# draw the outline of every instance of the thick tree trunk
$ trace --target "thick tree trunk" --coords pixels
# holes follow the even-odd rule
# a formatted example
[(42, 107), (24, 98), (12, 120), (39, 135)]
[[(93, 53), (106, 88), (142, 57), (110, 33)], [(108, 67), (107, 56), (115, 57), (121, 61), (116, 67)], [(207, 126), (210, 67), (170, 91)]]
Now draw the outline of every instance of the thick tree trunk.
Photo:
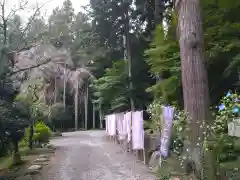
[(209, 93), (207, 73), (205, 65), (205, 58), (204, 45), (202, 24), (201, 13), (200, 0), (181, 0), (178, 6), (178, 13), (179, 39), (181, 60), (182, 80), (184, 100), (184, 106), (186, 111), (191, 119), (191, 128), (192, 134), (191, 138), (192, 142), (196, 143), (199, 136), (201, 137), (200, 125), (198, 125), (204, 121), (209, 121), (210, 116), (209, 101)]
[(95, 104), (93, 102), (93, 129), (97, 128), (96, 127), (95, 122)]
[(19, 148), (18, 141), (14, 140), (13, 143), (14, 148), (13, 161), (13, 165), (16, 165), (20, 163), (21, 161), (21, 157), (19, 152)]
[(88, 83), (85, 84), (84, 100), (85, 114), (85, 130), (87, 130), (88, 126)]
[(32, 149), (33, 149), (33, 142), (34, 128), (34, 124), (32, 121), (31, 124), (29, 128), (29, 132), (30, 130), (29, 135), (29, 148)]
[[(128, 16), (130, 4), (128, 3), (126, 3), (126, 9), (125, 7), (126, 12), (124, 14), (124, 34), (126, 42), (125, 42), (124, 46), (126, 54), (124, 58), (127, 60), (128, 64), (128, 75), (130, 80), (129, 81), (129, 87), (131, 91), (133, 90), (132, 73), (132, 57), (131, 46), (131, 42), (129, 30), (129, 14)], [(130, 99), (131, 110), (134, 111), (135, 107), (133, 98), (131, 96)]]
[(79, 107), (78, 109), (79, 95), (79, 91), (78, 86), (79, 88), (79, 83), (77, 79), (76, 83), (75, 87), (76, 85), (75, 90), (75, 129), (77, 132), (78, 128), (78, 111)]
[(102, 119), (103, 121), (102, 114), (102, 106), (100, 102), (99, 107), (99, 115), (100, 125), (100, 129), (102, 129), (103, 128), (103, 124)]
[(162, 25), (163, 17), (164, 8), (164, 4), (163, 0), (155, 0), (155, 8), (154, 12), (155, 20), (155, 26), (160, 25), (158, 24)]
[[(202, 23), (201, 13), (200, 0), (177, 0), (175, 3), (175, 7), (178, 13), (178, 30), (180, 49), (181, 60), (182, 82), (183, 87), (184, 103), (185, 111), (187, 112), (190, 119), (189, 124), (190, 128), (190, 134), (189, 136), (192, 148), (195, 153), (200, 151), (201, 156), (203, 153), (202, 147), (203, 137), (203, 129), (199, 128), (203, 121), (209, 122), (210, 120), (209, 95), (209, 91), (207, 73), (205, 65), (205, 59), (204, 43)], [(199, 165), (202, 170), (203, 163), (202, 157), (194, 157), (195, 163)]]
[[(154, 17), (155, 21), (155, 28), (159, 25), (161, 26), (163, 22), (164, 5), (164, 4), (163, 0), (155, 0), (154, 4), (155, 3)], [(160, 72), (157, 76), (156, 74), (156, 82), (160, 81), (162, 78), (162, 76)]]
[(55, 76), (54, 87), (54, 104), (58, 103), (57, 102), (57, 78)]
[(64, 111), (66, 108), (66, 63), (64, 66), (64, 82), (63, 95), (63, 99)]

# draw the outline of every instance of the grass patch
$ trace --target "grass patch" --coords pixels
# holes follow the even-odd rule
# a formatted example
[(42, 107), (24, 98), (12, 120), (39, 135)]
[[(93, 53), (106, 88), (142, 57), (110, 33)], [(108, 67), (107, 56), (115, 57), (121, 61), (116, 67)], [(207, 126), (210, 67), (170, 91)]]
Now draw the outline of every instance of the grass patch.
[[(21, 159), (16, 163), (14, 163), (14, 160), (13, 155), (11, 155), (4, 157), (0, 158), (0, 175), (1, 177), (1, 172), (5, 171), (9, 169), (15, 168), (16, 166), (20, 166), (29, 162), (30, 161), (35, 160), (36, 156), (42, 154), (54, 153), (53, 149), (45, 148), (35, 148), (31, 150), (27, 147), (21, 147), (19, 151)], [(13, 165), (14, 164), (16, 165)]]
[[(2, 170), (11, 168), (13, 165), (13, 161), (14, 157), (13, 159), (13, 154), (10, 155), (5, 157), (0, 158), (0, 171), (2, 171)], [(19, 152), (21, 157), (24, 156), (26, 156), (29, 151), (30, 150), (26, 147), (22, 148), (20, 148)], [(16, 163), (18, 164), (16, 165), (20, 165), (25, 162), (21, 161), (20, 161)]]
[(12, 156), (8, 156), (0, 158), (0, 171), (6, 169), (10, 167), (12, 162)]
[(13, 155), (6, 157), (0, 158), (0, 176), (4, 176), (8, 178), (6, 179), (13, 179), (17, 177), (21, 177), (27, 174), (29, 171), (28, 169), (30, 164), (32, 164), (36, 159), (38, 155), (43, 154), (50, 154), (54, 152), (54, 149), (50, 148), (35, 148), (31, 150), (27, 147), (22, 147), (21, 149), (20, 147), (20, 152), (21, 158), (19, 162), (14, 164), (13, 161), (14, 160)]
[(186, 179), (188, 180), (189, 177), (185, 176), (185, 174), (180, 166), (180, 164), (178, 160), (176, 155), (172, 155), (162, 162), (162, 166), (158, 169), (157, 174), (158, 180), (168, 180), (172, 177), (178, 177), (182, 180)]

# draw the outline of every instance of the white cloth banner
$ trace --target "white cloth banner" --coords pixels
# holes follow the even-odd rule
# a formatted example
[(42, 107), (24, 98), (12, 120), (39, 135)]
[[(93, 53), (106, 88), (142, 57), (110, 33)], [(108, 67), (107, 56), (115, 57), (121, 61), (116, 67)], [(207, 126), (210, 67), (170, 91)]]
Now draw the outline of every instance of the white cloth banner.
[(107, 115), (105, 116), (106, 128), (106, 133), (109, 134), (109, 122), (108, 118), (109, 120), (109, 115)]
[(127, 114), (126, 112), (123, 116), (123, 125), (122, 134), (126, 137), (128, 133), (127, 129), (128, 130), (127, 124), (128, 126), (126, 115)]
[(109, 127), (108, 125), (109, 129), (109, 135), (111, 136), (115, 136), (116, 134), (116, 115), (114, 114), (110, 114), (112, 115), (108, 115), (110, 116), (109, 119)]
[(125, 138), (124, 133), (124, 129), (123, 125), (124, 119), (124, 113), (118, 113), (116, 116), (117, 120), (118, 124), (117, 122), (118, 126), (117, 124), (118, 129), (117, 127), (118, 132), (119, 140), (123, 140)]
[(125, 115), (126, 127), (127, 135), (127, 139), (129, 143), (131, 140), (131, 131), (132, 119), (131, 115), (132, 117), (132, 112), (127, 112)]
[(133, 112), (132, 123), (132, 147), (135, 151), (136, 150), (144, 149), (144, 135), (143, 118), (143, 112), (141, 111), (135, 111), (137, 112)]

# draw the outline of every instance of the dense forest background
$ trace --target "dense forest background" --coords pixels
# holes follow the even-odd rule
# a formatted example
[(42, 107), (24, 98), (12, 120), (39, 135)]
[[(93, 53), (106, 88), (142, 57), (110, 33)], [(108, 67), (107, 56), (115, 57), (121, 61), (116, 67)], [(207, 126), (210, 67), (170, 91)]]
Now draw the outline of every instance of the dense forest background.
[[(12, 52), (18, 52), (31, 47), (35, 44), (59, 42), (68, 50), (74, 63), (74, 68), (84, 68), (94, 76), (94, 80), (89, 83), (88, 101), (93, 102), (96, 110), (101, 109), (101, 115), (114, 112), (130, 110), (130, 99), (133, 100), (135, 109), (145, 110), (153, 100), (160, 100), (166, 104), (176, 104), (183, 109), (183, 100), (181, 82), (181, 67), (177, 28), (177, 16), (173, 9), (173, 4), (172, 0), (166, 0), (159, 4), (152, 0), (137, 0), (132, 2), (123, 0), (91, 0), (89, 6), (85, 6), (85, 11), (76, 13), (70, 0), (65, 0), (61, 7), (55, 8), (46, 22), (40, 11), (41, 6), (37, 8), (35, 12), (26, 23), (18, 14), (17, 9), (12, 11), (7, 17), (5, 13), (3, 3), (0, 33), (1, 47), (1, 65), (0, 69), (1, 79), (1, 98), (5, 99), (3, 103), (11, 103), (19, 92), (13, 85), (10, 76), (14, 63), (11, 58)], [(222, 95), (229, 90), (237, 91), (239, 87), (239, 70), (240, 56), (239, 52), (240, 44), (239, 38), (240, 22), (237, 13), (240, 8), (240, 3), (236, 0), (227, 1), (221, 0), (202, 0), (204, 36), (206, 52), (206, 63), (208, 72), (211, 106), (218, 104)], [(124, 47), (123, 36), (126, 32), (125, 25), (129, 20), (129, 51), (131, 55), (131, 79), (128, 75), (127, 63), (124, 59)], [(74, 101), (72, 95), (67, 95), (66, 102), (70, 115), (65, 119), (70, 119), (67, 124), (73, 126)], [(80, 104), (79, 121), (84, 122), (84, 103)], [(91, 126), (93, 104), (88, 102), (89, 126)], [(128, 18), (124, 17), (128, 9)], [(129, 86), (131, 80), (133, 87)], [(24, 9), (24, 3), (21, 8)]]

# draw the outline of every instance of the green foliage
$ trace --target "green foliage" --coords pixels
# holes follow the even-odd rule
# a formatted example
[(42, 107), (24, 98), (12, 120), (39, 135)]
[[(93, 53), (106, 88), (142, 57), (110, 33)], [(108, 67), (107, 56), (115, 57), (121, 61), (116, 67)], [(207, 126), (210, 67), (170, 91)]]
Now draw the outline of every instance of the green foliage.
[(176, 108), (175, 113), (173, 126), (172, 135), (170, 146), (173, 152), (179, 155), (180, 153), (181, 155), (183, 148), (185, 139), (186, 140), (188, 140), (189, 133), (188, 128), (188, 118), (186, 114), (183, 110), (180, 110)]
[(228, 133), (228, 123), (229, 123), (233, 121), (235, 117), (239, 117), (239, 112), (240, 108), (239, 99), (240, 98), (239, 94), (232, 94), (229, 92), (226, 96), (222, 98), (221, 103), (221, 104), (217, 113), (216, 118), (209, 134), (206, 138), (206, 146), (207, 150), (209, 150), (215, 152), (219, 162), (223, 162), (231, 160), (234, 160), (237, 156), (234, 146), (237, 139), (236, 137), (229, 136)]
[(49, 108), (49, 112), (48, 121), (49, 119), (51, 126), (52, 124), (52, 128), (54, 131), (58, 129), (62, 129), (63, 128), (63, 124), (70, 121), (72, 118), (72, 112), (73, 114), (71, 107), (67, 106), (64, 109), (64, 105), (61, 103), (55, 103)]
[(100, 103), (104, 105), (103, 110), (106, 112), (113, 112), (117, 110), (122, 110), (127, 109), (128, 105), (128, 101), (126, 98), (126, 94), (128, 94), (129, 93), (127, 88), (126, 87), (128, 86), (128, 82), (126, 70), (127, 65), (125, 61), (121, 60), (119, 60), (114, 63), (112, 68), (107, 68), (105, 71), (104, 76), (100, 78), (95, 80), (91, 86), (92, 87), (94, 91), (95, 103)]
[(40, 120), (37, 124), (36, 122), (35, 129), (34, 137), (33, 139), (38, 142), (41, 143), (48, 143), (49, 141), (49, 139), (52, 135), (52, 133), (49, 127), (42, 122)]
[(18, 113), (18, 111), (17, 111), (14, 103), (11, 103), (5, 100), (0, 100), (0, 153), (1, 155), (5, 155), (10, 152), (8, 151), (11, 150), (12, 150), (12, 143), (18, 142), (23, 136), (24, 134), (24, 128), (27, 126), (26, 119), (22, 118), (19, 118)]
[[(239, 99), (240, 97), (238, 93), (233, 94), (229, 92), (227, 95), (222, 98), (221, 103), (217, 112), (215, 115), (215, 119), (212, 125), (205, 123), (207, 122), (203, 122), (199, 124), (200, 128), (203, 132), (204, 138), (204, 149), (205, 153), (208, 158), (205, 159), (206, 162), (210, 162), (212, 167), (214, 167), (213, 172), (214, 174), (219, 173), (220, 169), (220, 164), (237, 160), (237, 158), (239, 155), (239, 146), (238, 144), (239, 138), (233, 137), (228, 135), (228, 123), (233, 121), (235, 118), (239, 117), (239, 112), (240, 108)], [(172, 134), (173, 138), (172, 149), (180, 158), (179, 158), (182, 164), (186, 161), (186, 157), (184, 158), (185, 154), (182, 154), (183, 142), (188, 139), (189, 132), (188, 123), (188, 118), (184, 111), (178, 111), (178, 109), (175, 118)]]
[(148, 58), (146, 60), (150, 67), (150, 69), (151, 73), (155, 76), (159, 76), (160, 74), (161, 79), (154, 85), (146, 90), (149, 92), (152, 92), (155, 96), (157, 98), (161, 97), (167, 102), (171, 102), (171, 96), (175, 95), (178, 88), (179, 88), (180, 84), (180, 63), (179, 48), (176, 39), (173, 39), (171, 32), (169, 27), (169, 31), (165, 31), (163, 27), (159, 26), (156, 29), (155, 33), (155, 37), (152, 43), (151, 44), (151, 48), (145, 51), (146, 54)]
[[(34, 132), (33, 139), (35, 143), (35, 145), (40, 145), (46, 143), (50, 142), (49, 141), (49, 139), (52, 135), (52, 132), (50, 128), (43, 122), (42, 121), (38, 121), (34, 126)], [(26, 128), (24, 137), (20, 143), (20, 146), (27, 146), (29, 143), (30, 128), (28, 128), (30, 127)]]
[(151, 125), (150, 127), (153, 132), (159, 132), (161, 128), (161, 122), (163, 121), (162, 118), (162, 109), (163, 103), (161, 99), (159, 100), (155, 100), (149, 105), (147, 110), (150, 115), (150, 121)]

